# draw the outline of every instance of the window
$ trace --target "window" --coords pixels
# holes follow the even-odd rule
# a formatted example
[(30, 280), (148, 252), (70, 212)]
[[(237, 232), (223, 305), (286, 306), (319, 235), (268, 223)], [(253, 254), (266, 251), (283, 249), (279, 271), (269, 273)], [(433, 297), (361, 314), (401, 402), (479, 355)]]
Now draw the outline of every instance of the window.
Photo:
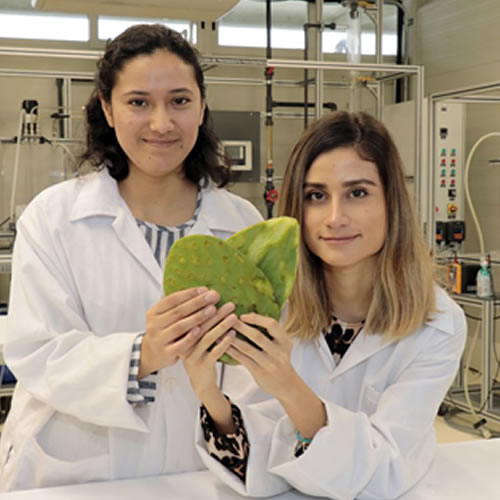
[(103, 16), (98, 16), (98, 38), (101, 40), (113, 39), (129, 27), (135, 24), (153, 24), (158, 23), (166, 26), (181, 33), (186, 39), (192, 43), (196, 43), (196, 25), (191, 23), (188, 21), (175, 21), (155, 19), (143, 19), (123, 18)]
[[(218, 43), (222, 46), (265, 48), (267, 41), (266, 29), (257, 27), (233, 26), (226, 26), (222, 28), (219, 27)], [(277, 28), (271, 30), (271, 45), (273, 49), (304, 49), (304, 35), (303, 30), (293, 29), (281, 29)], [(339, 31), (331, 32), (324, 32), (322, 36), (323, 53), (346, 53), (347, 49), (347, 33)], [(363, 55), (375, 55), (376, 51), (376, 40), (375, 33), (363, 33), (361, 37), (361, 50)], [(397, 34), (383, 34), (382, 42), (384, 55), (397, 55)]]
[(87, 16), (83, 15), (72, 15), (37, 13), (25, 13), (9, 11), (0, 11), (0, 37), (7, 38), (49, 40), (74, 41), (83, 42), (89, 41), (89, 20)]
[[(218, 44), (223, 46), (266, 48), (267, 34), (265, 28), (260, 27), (220, 25), (218, 32)], [(295, 29), (275, 28), (271, 30), (271, 48), (304, 49), (304, 35), (302, 30)]]
[[(218, 43), (222, 46), (265, 48), (267, 43), (266, 18), (266, 8), (264, 0), (240, 0), (239, 4), (219, 21), (218, 34)], [(286, 1), (272, 2), (271, 13), (272, 22), (271, 37), (271, 48), (304, 50), (304, 31), (303, 26), (308, 18), (307, 2)], [(345, 53), (347, 46), (348, 18), (348, 9), (339, 3), (323, 5), (323, 23), (328, 24), (332, 22), (336, 23), (336, 30), (324, 29), (322, 37), (323, 53)], [(397, 10), (396, 6), (384, 5), (384, 31), (382, 39), (383, 55), (397, 55), (397, 36), (396, 32)], [(374, 55), (376, 51), (376, 39), (373, 21), (361, 10), (362, 33), (361, 38), (361, 52), (365, 55)]]

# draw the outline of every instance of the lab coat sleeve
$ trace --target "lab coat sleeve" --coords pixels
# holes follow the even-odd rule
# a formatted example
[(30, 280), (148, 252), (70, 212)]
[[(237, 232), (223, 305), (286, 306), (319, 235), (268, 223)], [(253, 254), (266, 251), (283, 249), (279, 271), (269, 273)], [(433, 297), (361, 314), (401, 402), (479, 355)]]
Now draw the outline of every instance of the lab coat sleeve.
[(58, 411), (78, 418), (83, 421), (99, 425), (146, 431), (146, 425), (126, 399), (127, 383), (132, 344), (138, 332), (121, 332), (99, 336), (89, 330), (72, 276), (68, 258), (47, 234), (48, 230), (43, 219), (43, 214), (34, 214), (34, 210), (18, 221), (13, 260), (12, 282), (10, 296), (8, 330), (4, 353), (7, 363), (25, 389), (35, 397)]
[[(374, 389), (370, 396), (376, 408), (372, 414), (351, 411), (323, 399), (327, 413), (327, 425), (319, 430), (305, 453), (298, 458), (294, 458), (295, 427), (276, 401), (247, 406), (239, 404), (250, 444), (246, 483), (243, 483), (203, 450), (202, 436), (198, 435), (197, 446), (206, 466), (228, 485), (241, 494), (247, 496), (261, 496), (277, 494), (286, 488), (285, 483), (306, 494), (338, 500), (363, 499), (395, 499), (408, 490), (423, 477), (430, 467), (435, 451), (435, 445), (433, 425), (437, 410), (456, 373), (465, 340), (465, 322), (461, 319), (455, 333), (435, 336), (437, 340), (431, 339), (394, 382), (378, 395)], [(276, 406), (273, 411), (268, 411), (273, 402)]]
[(290, 458), (295, 430), (288, 417), (280, 419), (273, 437), (268, 466), (269, 471), (285, 479), (293, 486), (304, 493), (339, 500), (356, 499), (393, 499), (399, 497), (422, 478), (431, 465), (435, 450), (433, 423), (439, 406), (455, 376), (465, 341), (465, 321), (456, 333), (437, 336), (438, 342), (431, 340), (393, 384), (377, 395), (375, 389), (371, 395), (376, 408), (369, 417), (366, 413), (350, 411), (324, 400), (327, 413), (327, 425), (318, 431), (307, 451), (297, 459)]
[(272, 436), (276, 428), (276, 423), (280, 417), (284, 416), (284, 412), (277, 400), (272, 399), (253, 404), (245, 404), (238, 400), (237, 404), (243, 416), (243, 420), (248, 436), (250, 447), (247, 465), (245, 483), (226, 467), (208, 453), (201, 425), (196, 428), (196, 446), (199, 454), (205, 466), (227, 485), (241, 495), (256, 497), (266, 497), (279, 494), (290, 489), (290, 484), (284, 479), (276, 475), (267, 472), (267, 461), (269, 457)]

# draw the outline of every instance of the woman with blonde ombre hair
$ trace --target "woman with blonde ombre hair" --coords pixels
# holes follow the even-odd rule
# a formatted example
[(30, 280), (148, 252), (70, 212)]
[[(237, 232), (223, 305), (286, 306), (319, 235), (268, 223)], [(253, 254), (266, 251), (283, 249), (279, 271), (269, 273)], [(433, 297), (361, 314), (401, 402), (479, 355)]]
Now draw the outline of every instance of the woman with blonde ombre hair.
[[(303, 184), (308, 171), (315, 158), (326, 152), (339, 148), (349, 147), (362, 158), (376, 164), (385, 196), (387, 221), (385, 241), (377, 256), (370, 307), (365, 318), (365, 331), (384, 332), (388, 339), (403, 338), (424, 323), (435, 309), (435, 300), (432, 262), (419, 231), (412, 204), (406, 187), (400, 155), (388, 132), (383, 125), (368, 114), (361, 113), (353, 115), (343, 111), (315, 123), (302, 137), (293, 150), (289, 162), (289, 167), (283, 184), (279, 210), (280, 214), (295, 217), (303, 228), (304, 206)], [(321, 259), (310, 250), (302, 238), (301, 243), (301, 255), (296, 286), (289, 300), (289, 310), (287, 329), (299, 338), (306, 339), (312, 338), (331, 321), (331, 308)]]
[[(336, 112), (317, 121), (307, 129), (293, 150), (284, 176), (279, 214), (297, 218), (301, 227), (300, 261), (296, 283), (282, 323), (256, 314), (242, 315), (232, 328), (253, 341), (253, 345), (234, 336), (226, 352), (250, 371), (257, 385), (276, 399), (251, 405), (228, 401), (215, 389), (196, 390), (203, 404), (197, 446), (205, 464), (238, 493), (250, 496), (273, 495), (291, 486), (309, 495), (338, 499), (396, 499), (417, 484), (429, 469), (437, 446), (433, 426), (437, 410), (456, 374), (466, 337), (465, 316), (456, 303), (433, 281), (432, 264), (417, 223), (405, 183), (400, 154), (384, 125), (366, 113)], [(271, 340), (255, 326), (268, 330)]]

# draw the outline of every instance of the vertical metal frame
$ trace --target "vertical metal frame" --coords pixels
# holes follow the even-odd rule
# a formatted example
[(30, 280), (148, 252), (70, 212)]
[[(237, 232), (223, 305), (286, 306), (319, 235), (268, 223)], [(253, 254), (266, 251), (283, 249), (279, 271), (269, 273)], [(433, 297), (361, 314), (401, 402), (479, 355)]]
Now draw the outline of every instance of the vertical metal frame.
[[(452, 297), (460, 304), (476, 305), (481, 311), (481, 375), (479, 393), (479, 404), (475, 411), (495, 421), (500, 422), (500, 408), (494, 406), (494, 396), (492, 376), (492, 356), (495, 338), (495, 309), (500, 306), (500, 298), (486, 299), (456, 295)], [(436, 165), (433, 160), (433, 155), (435, 144), (435, 104), (441, 101), (453, 101), (467, 103), (500, 103), (500, 96), (480, 96), (481, 93), (500, 90), (500, 82), (493, 82), (436, 93), (430, 95), (428, 101), (428, 128), (429, 132), (428, 167), (429, 178), (427, 183), (429, 200), (428, 221), (429, 228), (428, 235), (429, 246), (433, 247), (435, 235), (435, 216), (434, 207), (435, 185), (434, 181)], [(471, 411), (464, 402), (455, 399), (464, 393), (464, 380), (463, 373), (459, 373), (451, 391), (452, 396), (445, 400), (452, 406), (456, 406), (465, 411)], [(478, 258), (462, 256), (463, 260), (473, 262), (478, 262)], [(495, 264), (500, 264), (499, 260), (491, 262)], [(485, 405), (483, 409), (479, 408), (481, 404)], [(465, 368), (462, 363), (461, 372)]]

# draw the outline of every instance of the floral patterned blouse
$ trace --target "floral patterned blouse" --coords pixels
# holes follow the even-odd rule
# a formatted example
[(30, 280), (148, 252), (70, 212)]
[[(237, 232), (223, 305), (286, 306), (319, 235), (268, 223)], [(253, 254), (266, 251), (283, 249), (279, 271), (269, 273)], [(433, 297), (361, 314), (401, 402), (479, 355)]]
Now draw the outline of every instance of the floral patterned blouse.
[[(218, 432), (206, 408), (202, 405), (200, 409), (200, 420), (206, 443), (206, 448), (209, 454), (224, 465), (245, 483), (246, 469), (250, 448), (243, 420), (240, 411), (236, 405), (231, 404), (233, 421), (237, 430), (232, 434), (222, 434)], [(354, 341), (364, 326), (364, 320), (354, 324), (347, 324), (332, 315), (331, 325), (322, 332), (336, 363), (340, 361)], [(311, 441), (296, 440), (293, 454), (297, 458), (305, 452)]]

